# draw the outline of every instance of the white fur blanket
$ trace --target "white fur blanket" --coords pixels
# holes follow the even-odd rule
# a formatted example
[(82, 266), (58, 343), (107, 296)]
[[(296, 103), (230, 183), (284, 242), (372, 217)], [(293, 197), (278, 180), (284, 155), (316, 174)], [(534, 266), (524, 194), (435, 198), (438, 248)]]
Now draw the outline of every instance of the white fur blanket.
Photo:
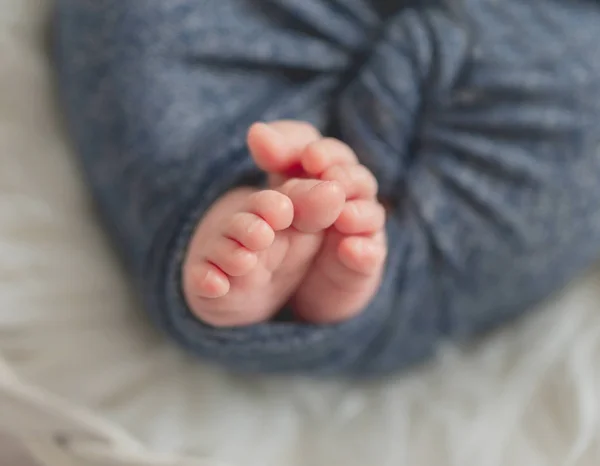
[[(286, 379), (241, 378), (227, 375), (189, 360), (154, 333), (144, 321), (106, 239), (93, 217), (90, 200), (80, 180), (58, 112), (46, 42), (50, 0), (0, 0), (0, 424), (36, 441), (31, 434), (52, 436), (63, 448), (78, 442), (78, 434), (27, 411), (26, 403), (51, 405), (57, 418), (68, 412), (114, 435), (101, 452), (89, 438), (85, 448), (78, 448), (74, 465), (116, 465), (118, 448), (122, 464), (150, 464), (158, 458), (172, 458), (160, 464), (177, 464), (176, 455), (216, 460), (235, 466), (402, 466), (513, 466), (598, 465), (600, 461), (600, 273), (596, 271), (539, 312), (468, 350), (446, 350), (438, 362), (388, 383), (355, 384)], [(62, 466), (68, 463), (48, 458), (44, 460)], [(186, 465), (209, 463), (191, 460)]]

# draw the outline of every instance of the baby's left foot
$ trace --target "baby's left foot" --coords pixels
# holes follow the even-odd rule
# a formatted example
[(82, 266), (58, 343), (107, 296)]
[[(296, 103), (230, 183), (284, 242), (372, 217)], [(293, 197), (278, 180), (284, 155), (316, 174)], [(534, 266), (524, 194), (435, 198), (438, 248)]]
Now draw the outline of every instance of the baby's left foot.
[[(334, 225), (326, 233), (321, 250), (292, 299), (293, 306), (299, 318), (314, 323), (335, 323), (354, 317), (366, 307), (380, 286), (387, 250), (385, 230), (385, 210), (377, 199), (377, 182), (368, 169), (359, 163), (353, 151), (340, 141), (320, 138), (303, 123), (281, 122), (268, 125), (257, 125), (252, 128), (250, 135), (251, 146), (255, 159), (263, 169), (276, 174), (271, 179), (282, 182), (281, 174), (291, 170), (296, 176), (299, 168), (307, 177), (338, 182), (345, 188), (346, 200), (344, 208)], [(285, 147), (286, 140), (290, 144)]]

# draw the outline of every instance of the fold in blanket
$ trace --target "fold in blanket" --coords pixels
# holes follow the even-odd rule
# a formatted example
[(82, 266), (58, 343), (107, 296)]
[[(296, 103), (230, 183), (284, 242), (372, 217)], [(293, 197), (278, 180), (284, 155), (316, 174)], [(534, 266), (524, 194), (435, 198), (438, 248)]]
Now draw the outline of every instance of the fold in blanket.
[[(596, 1), (527, 0), (443, 0), (416, 3), (355, 0), (57, 0), (56, 55), (60, 86), (69, 126), (93, 193), (137, 284), (149, 315), (172, 339), (194, 354), (238, 370), (374, 376), (400, 370), (431, 356), (443, 340), (462, 341), (521, 315), (584, 271), (598, 256), (600, 241), (600, 8)], [(264, 182), (245, 145), (245, 134), (251, 123), (284, 118), (310, 121), (325, 133), (348, 142), (379, 179), (384, 196), (394, 201), (387, 226), (390, 248), (383, 284), (377, 296), (359, 317), (340, 325), (318, 326), (285, 322), (271, 322), (246, 328), (213, 329), (192, 317), (181, 293), (180, 268), (191, 233), (205, 211), (220, 195), (236, 186)]]

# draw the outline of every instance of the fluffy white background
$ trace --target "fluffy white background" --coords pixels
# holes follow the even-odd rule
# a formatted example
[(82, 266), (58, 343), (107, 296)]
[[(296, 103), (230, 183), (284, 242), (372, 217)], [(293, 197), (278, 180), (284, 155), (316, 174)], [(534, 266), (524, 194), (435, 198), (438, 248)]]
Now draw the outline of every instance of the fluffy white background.
[(54, 93), (46, 41), (49, 0), (0, 0), (0, 359), (5, 359), (23, 379), (98, 413), (126, 429), (154, 450), (210, 456), (238, 466), (365, 466), (369, 465), (478, 466), (597, 465), (600, 455), (600, 273), (596, 272), (537, 314), (466, 351), (447, 350), (437, 363), (391, 382), (356, 385), (341, 383), (232, 377), (189, 361), (158, 337), (143, 321), (109, 246), (95, 220), (61, 124)]

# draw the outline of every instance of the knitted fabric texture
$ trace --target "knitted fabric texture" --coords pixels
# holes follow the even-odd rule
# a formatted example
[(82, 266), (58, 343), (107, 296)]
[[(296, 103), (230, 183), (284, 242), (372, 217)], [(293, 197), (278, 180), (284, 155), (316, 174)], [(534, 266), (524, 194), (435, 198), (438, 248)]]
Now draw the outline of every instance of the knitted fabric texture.
[[(473, 0), (404, 2), (351, 0), (57, 0), (55, 36), (58, 79), (70, 131), (97, 204), (143, 298), (146, 311), (158, 327), (188, 352), (239, 371), (360, 376), (377, 376), (404, 369), (433, 355), (443, 341), (463, 341), (522, 315), (584, 271), (598, 256), (600, 237), (600, 4), (590, 0)], [(264, 182), (244, 143), (250, 124), (284, 118), (310, 121), (326, 134), (346, 141), (379, 179), (383, 196), (394, 206), (387, 223), (390, 249), (382, 287), (361, 316), (340, 325), (320, 326), (281, 321), (234, 329), (215, 329), (193, 318), (182, 297), (180, 271), (191, 233), (206, 211), (219, 196), (236, 186)]]

